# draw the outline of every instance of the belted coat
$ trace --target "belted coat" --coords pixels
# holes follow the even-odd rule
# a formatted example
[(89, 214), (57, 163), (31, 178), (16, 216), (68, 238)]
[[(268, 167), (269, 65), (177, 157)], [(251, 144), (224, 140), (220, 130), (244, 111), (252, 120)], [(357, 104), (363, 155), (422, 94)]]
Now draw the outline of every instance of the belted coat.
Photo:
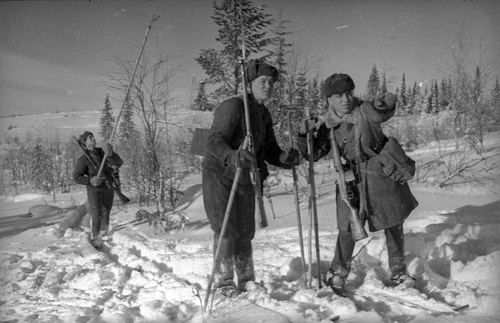
[[(328, 111), (325, 122), (318, 128), (315, 134), (313, 146), (314, 160), (318, 160), (329, 153), (331, 148), (330, 133), (332, 128), (335, 133), (336, 143), (339, 147), (341, 156), (347, 161), (344, 169), (353, 171), (355, 175), (355, 184), (354, 202), (360, 209), (360, 213), (369, 224), (370, 231), (376, 231), (389, 228), (402, 223), (417, 206), (418, 202), (411, 192), (407, 182), (402, 184), (394, 181), (384, 173), (383, 166), (378, 159), (373, 157), (381, 152), (388, 139), (382, 131), (381, 124), (389, 119), (394, 115), (395, 107), (390, 108), (386, 106), (382, 109), (376, 108), (372, 102), (362, 102), (355, 99), (355, 109), (350, 113), (342, 118), (338, 117), (332, 109)], [(347, 231), (349, 227), (348, 217), (350, 212), (345, 203), (341, 201), (339, 193), (337, 196), (337, 216), (338, 228), (343, 231)], [(302, 154), (307, 156), (307, 141), (305, 135), (299, 134), (298, 145)]]
[[(233, 97), (223, 102), (217, 107), (209, 135), (205, 157), (203, 161), (202, 184), (205, 210), (213, 230), (218, 234), (221, 229), (232, 185), (235, 177), (238, 152), (244, 141), (247, 133), (246, 128), (244, 103), (241, 97)], [(271, 115), (267, 107), (254, 101), (251, 95), (248, 96), (251, 132), (253, 140), (252, 144), (260, 173), (262, 182), (268, 175), (267, 163), (280, 167), (289, 168), (280, 161), (280, 156), (283, 151), (279, 146), (274, 133)], [(236, 239), (252, 240), (255, 232), (255, 194), (248, 169), (243, 169), (238, 185), (225, 236)]]

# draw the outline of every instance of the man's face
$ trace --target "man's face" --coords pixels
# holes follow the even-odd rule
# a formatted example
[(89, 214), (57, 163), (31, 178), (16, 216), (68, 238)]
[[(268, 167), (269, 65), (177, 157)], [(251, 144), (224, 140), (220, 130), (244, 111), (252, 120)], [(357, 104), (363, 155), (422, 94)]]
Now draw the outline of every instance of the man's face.
[(256, 78), (256, 79), (251, 82), (251, 88), (254, 98), (260, 103), (270, 98), (273, 92), (274, 86), (274, 82), (272, 77), (263, 75)]
[(336, 113), (339, 117), (342, 117), (346, 114), (350, 113), (354, 108), (353, 97), (352, 92), (346, 92), (348, 93), (339, 94), (335, 94), (331, 95), (328, 99), (328, 104), (330, 108), (333, 108)]
[(96, 141), (93, 135), (89, 135), (86, 140), (85, 143), (85, 147), (86, 145), (87, 149), (91, 149), (90, 150), (94, 148), (96, 144)]

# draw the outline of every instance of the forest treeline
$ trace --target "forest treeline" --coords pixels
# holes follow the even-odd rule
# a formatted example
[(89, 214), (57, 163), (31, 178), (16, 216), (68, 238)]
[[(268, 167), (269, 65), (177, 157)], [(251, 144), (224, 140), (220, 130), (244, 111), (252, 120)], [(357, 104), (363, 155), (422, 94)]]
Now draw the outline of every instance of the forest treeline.
[[(242, 93), (241, 67), (243, 57), (263, 60), (275, 66), (281, 73), (269, 105), (278, 139), (283, 146), (288, 146), (288, 114), (292, 121), (291, 133), (296, 133), (306, 107), (319, 116), (324, 112), (325, 103), (320, 90), (323, 80), (319, 76), (318, 66), (321, 59), (313, 49), (303, 50), (289, 41), (291, 33), (281, 11), (274, 15), (269, 12), (266, 6), (256, 6), (249, 0), (224, 0), (213, 3), (213, 21), (218, 26), (217, 47), (202, 49), (195, 60), (205, 72), (206, 77), (193, 85), (191, 103), (183, 109), (191, 111), (184, 119), (176, 118), (180, 108), (173, 104), (172, 94), (180, 68), (177, 56), (160, 48), (147, 50), (142, 56), (128, 95), (123, 99), (134, 65), (133, 54), (113, 57), (114, 67), (106, 72), (108, 79), (105, 85), (109, 93), (114, 93), (123, 104), (119, 120), (114, 120), (118, 115), (110, 103), (110, 95), (105, 96), (100, 121), (100, 136), (107, 141), (118, 123), (116, 135), (111, 141), (126, 163), (120, 171), (124, 191), (134, 191), (140, 204), (152, 206), (161, 214), (174, 210), (181, 196), (180, 186), (185, 176), (200, 169), (200, 157), (190, 154), (190, 143), (195, 127), (206, 128), (210, 126), (210, 118), (205, 117), (227, 98)], [(405, 71), (400, 71), (398, 75), (387, 75), (384, 70), (378, 70), (375, 61), (368, 80), (358, 80), (355, 95), (364, 100), (370, 100), (391, 88), (398, 98), (397, 114), (385, 128), (410, 151), (433, 141), (454, 140), (457, 153), (453, 159), (444, 155), (438, 157), (441, 163), (424, 163), (416, 180), (425, 181), (432, 177), (440, 187), (449, 185), (458, 177), (467, 178), (471, 168), (466, 159), (487, 163), (491, 157), (484, 148), (484, 139), (487, 132), (498, 131), (500, 126), (500, 91), (498, 77), (486, 55), (480, 55), (481, 61), (474, 61), (469, 55), (467, 34), (463, 27), (457, 33), (456, 45), (451, 54), (449, 70), (441, 79), (432, 79), (421, 84), (408, 84)], [(0, 194), (39, 191), (55, 194), (73, 189), (72, 173), (77, 157), (82, 153), (72, 138), (42, 138), (29, 135), (24, 138), (6, 137), (4, 153), (1, 157)], [(393, 79), (402, 80), (394, 85)], [(490, 164), (486, 165), (482, 169), (489, 169)]]

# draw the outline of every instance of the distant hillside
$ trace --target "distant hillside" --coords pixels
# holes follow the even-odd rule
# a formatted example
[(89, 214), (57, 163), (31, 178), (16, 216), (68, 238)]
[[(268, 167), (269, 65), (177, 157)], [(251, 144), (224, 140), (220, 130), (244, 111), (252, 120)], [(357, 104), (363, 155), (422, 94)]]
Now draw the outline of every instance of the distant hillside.
[[(63, 112), (57, 113), (49, 113), (37, 115), (8, 117), (0, 118), (0, 144), (5, 142), (6, 138), (18, 137), (24, 140), (28, 136), (53, 139), (57, 135), (62, 142), (71, 140), (72, 136), (77, 136), (87, 130), (93, 132), (99, 144), (102, 139), (99, 134), (100, 128), (99, 124), (101, 116), (101, 110), (95, 110), (93, 111)], [(211, 126), (212, 117), (212, 113), (195, 111), (174, 107), (169, 117), (169, 123), (171, 131), (180, 130), (188, 131), (192, 128), (200, 127), (205, 128)], [(139, 131), (142, 128), (140, 120), (136, 117), (134, 121)], [(115, 119), (120, 111), (113, 111)]]

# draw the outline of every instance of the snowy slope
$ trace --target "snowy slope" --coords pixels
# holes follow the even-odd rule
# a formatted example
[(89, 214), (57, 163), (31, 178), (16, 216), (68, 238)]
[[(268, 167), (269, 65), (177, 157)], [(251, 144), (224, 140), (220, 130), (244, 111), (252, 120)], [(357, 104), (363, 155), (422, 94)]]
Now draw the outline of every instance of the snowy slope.
[[(316, 278), (310, 288), (305, 288), (302, 272), (295, 210), (289, 172), (281, 172), (272, 178), (271, 200), (266, 199), (267, 214), (270, 224), (268, 228), (258, 230), (254, 242), (254, 256), (257, 284), (234, 300), (215, 299), (214, 304), (229, 311), (252, 303), (282, 314), (291, 322), (328, 322), (339, 317), (342, 322), (497, 322), (500, 315), (500, 283), (498, 277), (500, 261), (500, 202), (496, 191), (442, 190), (412, 182), (413, 190), (421, 205), (416, 209), (405, 224), (407, 256), (410, 274), (417, 278), (416, 288), (405, 289), (384, 287), (388, 273), (385, 240), (382, 232), (369, 233), (370, 237), (357, 243), (353, 268), (347, 286), (350, 291), (349, 298), (341, 298), (325, 287), (318, 289)], [(95, 251), (88, 242), (88, 230), (67, 230), (60, 237), (57, 222), (44, 219), (38, 223), (36, 219), (20, 233), (11, 234), (0, 239), (0, 322), (204, 322), (201, 311), (212, 263), (212, 234), (203, 210), (199, 174), (186, 183), (186, 194), (178, 210), (190, 218), (186, 228), (175, 232), (165, 233), (135, 220), (138, 204), (114, 205), (112, 217), (114, 245), (102, 252)], [(325, 274), (334, 253), (336, 233), (333, 173), (327, 164), (317, 164), (317, 179), (321, 272)], [(50, 197), (32, 195), (0, 200), (0, 229), (4, 230), (8, 219), (27, 213), (30, 206), (50, 201)], [(308, 264), (309, 224), (304, 186), (301, 192), (301, 210), (306, 258)], [(60, 196), (56, 206), (67, 207), (69, 199), (78, 204), (84, 203), (85, 195), (80, 192), (69, 196)], [(456, 313), (452, 308), (466, 305), (470, 308)], [(313, 253), (313, 274), (318, 263)]]

